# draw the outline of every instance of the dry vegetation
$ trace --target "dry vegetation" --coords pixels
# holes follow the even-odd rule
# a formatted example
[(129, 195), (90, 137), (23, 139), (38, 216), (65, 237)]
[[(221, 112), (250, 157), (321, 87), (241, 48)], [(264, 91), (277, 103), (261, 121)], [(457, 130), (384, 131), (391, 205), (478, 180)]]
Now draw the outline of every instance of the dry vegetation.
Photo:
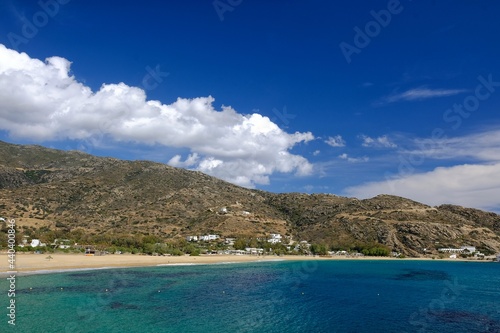
[(498, 252), (500, 248), (500, 215), (451, 205), (432, 207), (400, 197), (382, 195), (365, 200), (323, 194), (311, 195), (295, 193), (277, 194), (242, 188), (204, 174), (146, 161), (125, 161), (109, 158), (96, 157), (79, 152), (60, 151), (37, 146), (12, 145), (0, 141), (0, 216), (15, 218), (21, 231), (26, 230), (36, 231), (42, 229), (55, 235), (59, 232), (77, 232), (93, 236), (120, 237), (138, 235), (152, 235), (164, 240), (208, 233), (216, 233), (226, 237), (250, 236), (260, 237), (275, 233), (290, 236), (295, 240), (306, 240), (336, 248), (346, 248), (358, 242), (383, 244), (396, 251), (412, 256), (420, 256), (423, 248), (433, 249), (446, 246), (473, 245), (488, 253)]

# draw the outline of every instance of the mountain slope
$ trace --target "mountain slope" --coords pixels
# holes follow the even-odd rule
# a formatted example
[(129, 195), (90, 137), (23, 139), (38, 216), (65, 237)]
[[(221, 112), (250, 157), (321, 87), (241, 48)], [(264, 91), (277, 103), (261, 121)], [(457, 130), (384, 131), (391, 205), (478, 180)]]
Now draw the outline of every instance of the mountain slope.
[(215, 233), (228, 237), (248, 236), (261, 237), (277, 232), (295, 239), (327, 244), (341, 249), (357, 243), (381, 243), (396, 251), (413, 256), (421, 256), (424, 248), (431, 249), (447, 246), (474, 245), (489, 253), (500, 251), (500, 215), (451, 205), (431, 207), (408, 199), (386, 195), (363, 200), (324, 194), (304, 194), (296, 193), (278, 194), (242, 188), (198, 172), (171, 167), (163, 164), (144, 161), (129, 161), (98, 157), (75, 151), (68, 152), (41, 147), (16, 145), (0, 142), (0, 216), (15, 217), (22, 233), (42, 228), (52, 232), (81, 230), (82, 234), (115, 236), (140, 234), (157, 236), (165, 239), (205, 233)]

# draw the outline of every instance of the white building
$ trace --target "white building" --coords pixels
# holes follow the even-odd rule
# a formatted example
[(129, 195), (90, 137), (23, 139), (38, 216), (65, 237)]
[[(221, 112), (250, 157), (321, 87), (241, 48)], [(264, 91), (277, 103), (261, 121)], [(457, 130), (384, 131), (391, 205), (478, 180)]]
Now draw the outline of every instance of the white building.
[(198, 236), (187, 236), (186, 239), (188, 241), (198, 241)]
[(199, 236), (199, 240), (202, 241), (208, 241), (215, 240), (219, 238), (219, 235), (212, 235), (208, 234), (210, 235), (205, 235)]
[(270, 239), (268, 239), (268, 242), (273, 244), (280, 243), (282, 239), (282, 236), (279, 234), (271, 234), (270, 237)]
[(294, 250), (297, 251), (303, 250), (307, 250), (309, 249), (311, 245), (306, 241), (300, 241), (299, 243), (295, 245)]
[(473, 246), (462, 246), (461, 248), (463, 253), (464, 252), (475, 253), (477, 251), (475, 247)]
[(42, 244), (40, 240), (38, 239), (32, 239), (30, 245), (31, 247), (35, 247), (42, 246)]
[(439, 248), (438, 250), (439, 252), (450, 253), (461, 253), (463, 250), (459, 248)]
[(246, 254), (255, 255), (263, 254), (264, 250), (265, 249), (259, 248), (245, 248), (245, 252)]
[(477, 252), (476, 248), (473, 246), (463, 246), (459, 248), (439, 248), (438, 250), (439, 252), (450, 253), (462, 253), (471, 254)]

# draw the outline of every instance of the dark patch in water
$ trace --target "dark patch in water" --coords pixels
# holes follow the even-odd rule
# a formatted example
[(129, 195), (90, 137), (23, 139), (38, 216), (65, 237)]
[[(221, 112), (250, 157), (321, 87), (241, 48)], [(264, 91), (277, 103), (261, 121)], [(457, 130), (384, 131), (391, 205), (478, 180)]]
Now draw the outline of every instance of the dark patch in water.
[(86, 278), (95, 276), (95, 273), (85, 272), (81, 272), (83, 273), (72, 273), (68, 274), (69, 277), (78, 278)]
[(450, 280), (450, 276), (444, 271), (427, 270), (409, 269), (404, 270), (405, 273), (400, 274), (395, 277), (396, 280), (409, 280), (416, 281), (437, 280)]
[(166, 272), (164, 270), (160, 271), (146, 271), (140, 270), (122, 269), (117, 270), (110, 270), (78, 272), (68, 273), (67, 276), (76, 279), (98, 279), (123, 279), (132, 280), (150, 278), (184, 278), (201, 275), (202, 273), (200, 272), (174, 271)]
[(131, 309), (139, 309), (139, 307), (135, 305), (127, 304), (120, 302), (114, 302), (109, 305), (111, 309), (126, 309), (124, 310)]
[(101, 288), (93, 285), (84, 285), (82, 286), (71, 286), (49, 287), (35, 287), (31, 289), (29, 288), (25, 288), (17, 290), (16, 293), (23, 294), (32, 294), (34, 295), (47, 294), (64, 292), (79, 293), (95, 293), (105, 291)]
[(434, 311), (430, 312), (430, 315), (440, 322), (448, 324), (458, 324), (462, 326), (473, 327), (478, 328), (473, 332), (490, 333), (496, 333), (500, 332), (500, 322), (486, 315), (460, 310), (455, 311), (453, 310), (444, 310), (442, 311)]
[(433, 316), (442, 321), (446, 322), (450, 322), (473, 321), (479, 321), (483, 320), (487, 318), (486, 316), (465, 311), (460, 311), (445, 310), (441, 311), (437, 311), (431, 312)]
[(95, 294), (111, 292), (116, 293), (122, 293), (126, 291), (129, 292), (130, 288), (138, 287), (142, 286), (140, 282), (134, 282), (128, 281), (119, 280), (115, 281), (109, 281), (109, 283), (101, 283), (97, 284), (90, 281), (88, 284), (73, 286), (66, 286), (66, 285), (50, 287), (41, 287), (25, 288), (16, 290), (17, 293), (22, 294), (35, 294), (33, 295), (57, 293), (61, 292), (80, 293), (84, 294), (88, 293)]

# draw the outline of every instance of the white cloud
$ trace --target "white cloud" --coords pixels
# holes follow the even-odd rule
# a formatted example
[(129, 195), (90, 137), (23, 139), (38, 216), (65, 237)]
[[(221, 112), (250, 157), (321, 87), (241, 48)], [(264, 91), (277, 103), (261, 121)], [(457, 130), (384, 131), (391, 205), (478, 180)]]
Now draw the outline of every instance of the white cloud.
[[(433, 139), (429, 138), (418, 138), (411, 141), (412, 148), (399, 151), (398, 175), (386, 175), (385, 180), (366, 183), (345, 189), (345, 194), (365, 198), (384, 193), (397, 195), (409, 198), (433, 205), (448, 203), (500, 212), (500, 129), (490, 129), (481, 132), (459, 137), (450, 138), (445, 136)], [(431, 171), (419, 172), (415, 170), (425, 167), (426, 159), (437, 161), (444, 161), (455, 166), (443, 167), (438, 167)]]
[(337, 135), (333, 137), (330, 137), (324, 142), (333, 147), (344, 147), (346, 144), (345, 140), (343, 139), (341, 135)]
[(480, 133), (459, 137), (449, 138), (445, 137), (433, 139), (414, 139), (415, 148), (404, 152), (406, 153), (437, 159), (473, 159), (479, 161), (490, 161), (488, 162), (500, 161), (500, 130), (491, 130)]
[(298, 175), (306, 175), (312, 173), (312, 166), (305, 157), (288, 152), (297, 144), (313, 140), (314, 136), (309, 132), (286, 133), (269, 119), (257, 113), (246, 115), (241, 114), (229, 106), (223, 106), (221, 110), (216, 110), (213, 105), (214, 99), (210, 96), (191, 99), (178, 98), (173, 104), (163, 104), (159, 101), (147, 100), (144, 90), (121, 83), (115, 84), (103, 84), (96, 93), (69, 74), (71, 62), (63, 58), (52, 57), (43, 62), (0, 45), (0, 129), (7, 131), (12, 137), (27, 138), (38, 141), (69, 139), (81, 139), (92, 143), (92, 138), (106, 136), (117, 142), (135, 142), (145, 144), (157, 144), (170, 147), (189, 148), (192, 153), (181, 163), (181, 156), (174, 156), (170, 161), (171, 165), (188, 166), (243, 186), (252, 187), (256, 184), (268, 184), (270, 175), (276, 172), (294, 173)]
[(364, 157), (360, 157), (356, 158), (349, 157), (349, 155), (345, 153), (342, 154), (338, 156), (341, 159), (347, 160), (348, 162), (353, 163), (368, 162), (369, 160), (369, 158), (365, 156)]
[(362, 144), (363, 147), (387, 148), (396, 148), (397, 146), (395, 143), (391, 142), (389, 138), (385, 135), (377, 138), (372, 138), (368, 136), (364, 135), (360, 135), (359, 138), (363, 141)]
[(367, 198), (383, 193), (407, 197), (431, 205), (437, 205), (448, 203), (489, 210), (500, 210), (500, 163), (472, 165), (467, 164), (450, 167), (440, 167), (428, 172), (390, 178), (385, 181), (372, 182), (345, 189), (345, 194), (361, 198)]
[(408, 90), (402, 93), (390, 95), (384, 99), (386, 102), (391, 103), (401, 101), (411, 101), (442, 97), (455, 95), (466, 92), (468, 91), (464, 89), (431, 89), (420, 87), (421, 88), (416, 88)]
[(169, 160), (168, 164), (175, 167), (184, 167), (182, 168), (190, 167), (194, 165), (198, 162), (200, 156), (196, 153), (192, 153), (194, 154), (190, 154), (184, 162), (181, 161), (181, 155), (176, 155)]

